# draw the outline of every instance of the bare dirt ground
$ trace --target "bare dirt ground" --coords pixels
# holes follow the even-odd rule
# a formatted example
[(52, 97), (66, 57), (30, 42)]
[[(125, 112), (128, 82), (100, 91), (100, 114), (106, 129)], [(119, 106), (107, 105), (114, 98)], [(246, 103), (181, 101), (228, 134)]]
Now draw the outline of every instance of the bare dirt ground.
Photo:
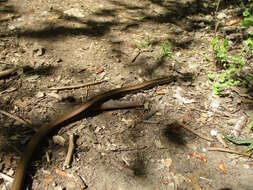
[[(182, 128), (182, 123), (199, 133), (209, 136), (212, 129), (221, 134), (230, 135), (235, 123), (243, 117), (249, 120), (251, 116), (252, 99), (250, 95), (231, 90), (223, 97), (213, 96), (212, 85), (206, 74), (215, 69), (212, 61), (205, 59), (205, 54), (212, 55), (211, 41), (214, 35), (214, 21), (211, 15), (216, 6), (209, 2), (181, 1), (137, 0), (128, 1), (104, 0), (60, 0), (26, 0), (22, 1), (12, 0), (0, 0), (0, 69), (18, 68), (15, 74), (0, 79), (0, 108), (13, 115), (20, 117), (33, 125), (26, 124), (0, 113), (0, 173), (13, 177), (21, 152), (35, 129), (47, 123), (57, 116), (97, 93), (125, 85), (159, 77), (174, 75), (179, 76), (175, 82), (123, 97), (121, 101), (132, 101), (144, 104), (143, 108), (110, 111), (92, 115), (68, 125), (63, 129), (44, 140), (36, 154), (27, 173), (26, 186), (31, 189), (80, 189), (84, 187), (91, 190), (98, 189), (118, 190), (135, 189), (173, 190), (180, 189), (241, 189), (248, 190), (252, 189), (253, 163), (249, 158), (223, 152), (207, 151), (208, 147), (223, 147), (216, 139), (213, 143), (202, 139)], [(68, 146), (69, 133), (76, 133), (74, 157), (70, 169), (62, 169)], [(82, 84), (104, 80), (102, 84), (76, 89), (53, 91), (49, 88), (55, 87)], [(237, 6), (222, 4), (219, 11), (231, 17), (237, 10)], [(172, 58), (162, 56), (162, 45), (165, 41), (172, 45)], [(0, 189), (10, 188), (10, 181), (0, 178)], [(67, 141), (60, 145), (52, 139), (57, 135)], [(241, 131), (242, 135), (250, 136), (250, 131), (246, 128)], [(233, 145), (228, 143), (230, 148), (238, 148)]]

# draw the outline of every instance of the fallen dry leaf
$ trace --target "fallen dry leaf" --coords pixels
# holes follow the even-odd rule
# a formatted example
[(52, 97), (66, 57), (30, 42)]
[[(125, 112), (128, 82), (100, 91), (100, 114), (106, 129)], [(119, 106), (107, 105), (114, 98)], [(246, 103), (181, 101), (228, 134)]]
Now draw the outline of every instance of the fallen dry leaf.
[(193, 151), (191, 152), (189, 152), (188, 155), (190, 158), (195, 158), (201, 160), (203, 162), (207, 162), (205, 155), (203, 155), (197, 152)]
[(53, 181), (53, 177), (50, 175), (45, 175), (43, 179), (43, 183), (44, 185), (48, 185), (52, 183)]
[(165, 95), (166, 93), (165, 89), (157, 89), (156, 92), (157, 95)]
[(172, 163), (172, 159), (168, 158), (170, 159), (165, 159), (164, 161), (164, 165), (168, 167), (169, 169), (171, 167)]
[(103, 72), (104, 71), (103, 67), (97, 66), (99, 67), (95, 67), (95, 69), (94, 69), (97, 75), (98, 74), (99, 74)]
[(223, 162), (220, 162), (218, 165), (218, 169), (219, 167), (220, 171), (222, 171), (223, 174), (226, 174), (227, 172), (226, 168)]
[(238, 18), (234, 18), (226, 23), (226, 26), (230, 26), (240, 23), (242, 19), (241, 17), (236, 17)]
[(64, 171), (57, 168), (55, 168), (55, 173), (61, 177), (65, 177), (64, 178), (68, 177), (68, 173)]

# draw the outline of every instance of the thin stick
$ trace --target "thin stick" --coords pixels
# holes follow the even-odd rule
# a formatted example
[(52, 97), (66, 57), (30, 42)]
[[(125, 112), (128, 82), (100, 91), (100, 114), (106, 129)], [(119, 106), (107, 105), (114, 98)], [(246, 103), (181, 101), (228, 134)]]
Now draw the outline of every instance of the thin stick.
[(109, 150), (115, 152), (129, 151), (134, 151), (146, 149), (149, 147), (147, 146), (142, 146), (144, 147), (129, 148), (121, 148), (113, 150)]
[(80, 189), (84, 189), (88, 188), (88, 186), (83, 178), (79, 175), (75, 173), (73, 173), (72, 176), (74, 180), (78, 185), (79, 183)]
[(0, 178), (4, 179), (4, 180), (9, 182), (12, 183), (13, 182), (13, 178), (7, 175), (0, 172)]
[(65, 159), (65, 160), (64, 164), (63, 169), (69, 168), (70, 167), (70, 163), (72, 159), (74, 148), (74, 134), (72, 133), (70, 134), (69, 135), (69, 145), (67, 155)]
[(135, 56), (133, 57), (132, 62), (133, 63), (134, 63), (140, 54), (145, 52), (149, 52), (151, 50), (148, 49), (144, 50), (146, 49), (142, 50), (139, 50)]
[[(219, 20), (218, 22), (216, 16), (217, 16), (217, 12), (218, 12), (221, 0), (218, 0), (217, 4), (216, 9), (213, 16), (215, 26), (214, 30), (214, 34), (213, 38), (217, 37), (216, 36), (219, 24)], [(215, 61), (216, 57), (215, 52), (213, 46), (212, 48), (212, 55), (213, 63), (215, 66)]]
[(227, 148), (214, 147), (210, 147), (206, 149), (209, 151), (216, 151), (229, 153), (234, 154), (242, 155), (243, 156), (250, 157), (250, 155), (246, 153), (244, 153), (234, 150)]
[(3, 110), (0, 110), (0, 114), (1, 112), (2, 114), (7, 116), (18, 121), (23, 124), (28, 125), (32, 124), (31, 123), (31, 122), (25, 120), (19, 117), (9, 113)]
[(56, 87), (48, 88), (51, 90), (67, 90), (81, 88), (88, 86), (100, 84), (104, 82), (108, 82), (105, 80), (101, 81), (93, 82), (82, 84), (68, 86)]
[(212, 142), (215, 141), (213, 139), (203, 135), (203, 134), (198, 133), (194, 131), (187, 126), (181, 123), (179, 123), (180, 126), (194, 134), (199, 137), (205, 140)]
[(5, 77), (17, 71), (17, 68), (10, 68), (12, 69), (8, 69), (0, 72), (0, 78), (1, 78)]
[(215, 12), (217, 13), (219, 9), (219, 7), (221, 0), (218, 0), (216, 8), (216, 11)]

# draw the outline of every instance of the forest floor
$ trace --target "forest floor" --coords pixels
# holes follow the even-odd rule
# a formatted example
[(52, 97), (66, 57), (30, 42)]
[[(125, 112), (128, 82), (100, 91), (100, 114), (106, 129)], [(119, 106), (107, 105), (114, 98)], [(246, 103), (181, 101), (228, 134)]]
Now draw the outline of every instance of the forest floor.
[[(145, 190), (208, 189), (239, 189), (248, 190), (253, 189), (253, 160), (249, 157), (223, 152), (209, 150), (216, 147), (224, 148), (225, 144), (219, 137), (232, 136), (236, 133), (235, 127), (239, 127), (239, 138), (249, 138), (253, 135), (247, 126), (252, 118), (252, 94), (249, 89), (238, 85), (228, 88), (218, 95), (214, 95), (213, 83), (207, 74), (220, 72), (213, 60), (212, 40), (215, 35), (215, 23), (220, 22), (217, 32), (223, 39), (226, 35), (234, 52), (244, 39), (239, 25), (227, 26), (225, 25), (241, 12), (240, 6), (221, 4), (217, 13), (217, 20), (213, 15), (217, 5), (202, 1), (185, 0), (181, 1), (137, 0), (128, 1), (106, 0), (22, 0), (0, 0), (0, 73), (9, 69), (16, 68), (15, 73), (0, 78), (0, 175), (14, 176), (20, 155), (31, 136), (37, 128), (48, 123), (62, 113), (100, 92), (164, 76), (178, 75), (178, 80), (170, 84), (160, 86), (123, 97), (120, 101), (144, 104), (141, 108), (107, 111), (81, 119), (52, 134), (44, 140), (33, 159), (27, 172), (26, 187), (33, 189), (80, 189), (84, 187), (91, 190), (112, 190), (141, 189)], [(63, 165), (67, 153), (69, 134), (75, 133), (75, 147), (71, 167), (64, 170)], [(52, 91), (51, 87), (73, 86), (97, 81), (104, 81), (99, 84), (86, 87)], [(0, 177), (0, 189), (8, 189), (12, 181)], [(196, 132), (215, 140), (210, 142), (184, 129), (184, 125)], [(247, 147), (239, 146), (226, 142), (228, 148), (242, 152)], [(251, 73), (251, 57), (246, 58), (245, 72)], [(7, 116), (6, 112), (15, 117)]]

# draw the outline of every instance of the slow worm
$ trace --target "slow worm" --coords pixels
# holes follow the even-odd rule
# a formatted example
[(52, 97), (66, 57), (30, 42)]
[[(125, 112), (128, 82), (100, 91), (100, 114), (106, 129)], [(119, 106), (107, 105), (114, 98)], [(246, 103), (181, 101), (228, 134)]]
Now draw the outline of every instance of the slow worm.
[(111, 98), (123, 95), (145, 89), (153, 87), (157, 85), (162, 85), (171, 82), (175, 80), (175, 76), (170, 76), (172, 77), (167, 77), (146, 81), (142, 83), (114, 89), (107, 92), (102, 93), (95, 96), (79, 106), (74, 108), (70, 111), (60, 116), (47, 125), (40, 127), (39, 129), (31, 138), (24, 150), (15, 173), (14, 180), (12, 185), (11, 190), (22, 190), (24, 182), (27, 168), (29, 164), (31, 158), (35, 150), (38, 145), (42, 140), (44, 138), (51, 132), (59, 128), (61, 124), (62, 124), (77, 116), (81, 113), (87, 114), (94, 110), (98, 106)]

